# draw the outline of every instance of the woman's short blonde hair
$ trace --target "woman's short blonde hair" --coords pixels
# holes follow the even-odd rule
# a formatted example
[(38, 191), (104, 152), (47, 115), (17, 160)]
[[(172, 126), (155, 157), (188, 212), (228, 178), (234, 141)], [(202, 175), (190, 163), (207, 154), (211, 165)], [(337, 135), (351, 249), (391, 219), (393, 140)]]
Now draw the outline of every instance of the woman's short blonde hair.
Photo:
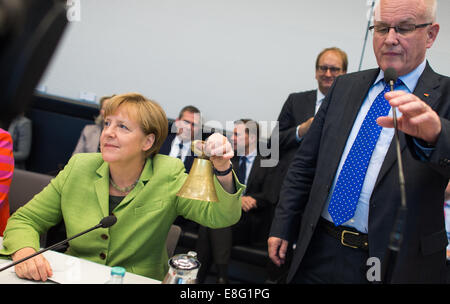
[(155, 140), (151, 148), (146, 153), (146, 157), (152, 157), (158, 153), (168, 134), (168, 121), (165, 113), (161, 106), (156, 102), (145, 97), (138, 93), (127, 93), (114, 96), (105, 106), (105, 117), (114, 114), (119, 107), (124, 106), (130, 118), (136, 121), (140, 125), (141, 129), (145, 135), (154, 134)]

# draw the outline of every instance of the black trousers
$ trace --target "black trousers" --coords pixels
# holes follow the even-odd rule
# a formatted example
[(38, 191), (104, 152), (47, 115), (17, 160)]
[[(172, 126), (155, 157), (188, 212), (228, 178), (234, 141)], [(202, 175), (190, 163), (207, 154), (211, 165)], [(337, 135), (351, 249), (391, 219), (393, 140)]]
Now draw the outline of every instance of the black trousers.
[(329, 235), (323, 228), (318, 225), (303, 259), (291, 283), (306, 284), (348, 284), (352, 283), (361, 284), (369, 283), (366, 277), (366, 273), (369, 268), (366, 264), (369, 257), (368, 252), (362, 249), (357, 249), (348, 247), (341, 244), (341, 241)]
[(200, 225), (198, 232), (198, 238), (196, 246), (197, 257), (201, 264), (201, 266), (197, 276), (200, 283), (203, 283), (206, 277), (209, 268), (212, 264), (216, 264), (218, 268), (218, 276), (222, 277), (226, 277), (227, 267), (230, 259), (232, 242), (232, 231), (231, 227), (213, 229), (206, 227)]
[(450, 284), (450, 260), (447, 259), (446, 263), (447, 271), (447, 284)]

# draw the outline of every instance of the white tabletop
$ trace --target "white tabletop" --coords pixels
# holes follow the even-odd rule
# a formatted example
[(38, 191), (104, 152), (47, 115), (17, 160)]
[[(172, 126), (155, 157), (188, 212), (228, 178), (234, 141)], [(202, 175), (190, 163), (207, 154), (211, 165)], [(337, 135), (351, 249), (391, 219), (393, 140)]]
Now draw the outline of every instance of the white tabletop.
[[(42, 254), (49, 262), (53, 271), (53, 275), (48, 283), (75, 284), (103, 284), (110, 279), (110, 275), (111, 267), (103, 265), (54, 251), (47, 251)], [(31, 280), (21, 279), (17, 277), (14, 271), (14, 266), (0, 273), (0, 284), (16, 284), (39, 283), (44, 283), (42, 282), (36, 282)], [(161, 282), (153, 279), (127, 272), (126, 273), (124, 279), (124, 284), (160, 284)], [(0, 267), (12, 262), (9, 260), (4, 260), (0, 259)], [(2, 248), (3, 237), (0, 237), (0, 248)]]

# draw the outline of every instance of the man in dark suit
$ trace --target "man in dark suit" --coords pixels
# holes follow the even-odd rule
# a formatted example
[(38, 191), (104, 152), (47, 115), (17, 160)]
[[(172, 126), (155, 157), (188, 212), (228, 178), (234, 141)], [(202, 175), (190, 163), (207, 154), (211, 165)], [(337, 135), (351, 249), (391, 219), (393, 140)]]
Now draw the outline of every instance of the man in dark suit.
[(235, 157), (231, 160), (233, 168), (240, 182), (246, 185), (246, 190), (241, 198), (242, 206), (242, 211), (241, 219), (234, 226), (218, 229), (213, 229), (201, 226), (199, 229), (199, 236), (196, 248), (198, 258), (202, 265), (198, 275), (199, 282), (203, 283), (211, 260), (215, 263), (218, 271), (217, 280), (218, 283), (228, 283), (228, 264), (230, 259), (231, 249), (232, 245), (246, 245), (255, 246), (259, 248), (265, 248), (268, 234), (270, 227), (270, 204), (267, 199), (265, 191), (267, 189), (266, 180), (266, 168), (262, 163), (262, 157), (258, 153), (259, 126), (257, 122), (247, 119), (242, 119), (234, 122), (234, 129), (231, 141), (234, 145)]
[[(450, 78), (434, 73), (425, 58), (426, 50), (433, 45), (440, 28), (435, 21), (435, 1), (421, 0), (381, 0), (374, 11), (373, 46), (379, 68), (341, 76), (336, 79), (295, 156), (284, 182), (268, 242), (270, 257), (277, 266), (284, 262), (286, 249), (289, 243), (297, 243), (287, 280), (296, 283), (365, 283), (369, 280), (367, 263), (371, 257), (383, 264), (395, 218), (401, 200), (391, 107), (397, 107), (399, 136), (405, 179), (407, 210), (403, 231), (403, 240), (395, 262), (388, 270), (391, 274), (384, 282), (445, 282), (445, 249), (447, 242), (444, 226), (442, 205), (444, 190), (450, 176)], [(389, 67), (394, 68), (400, 76), (397, 91), (385, 93), (390, 88), (384, 84), (384, 71)]]
[(242, 119), (235, 122), (235, 126), (232, 138), (232, 142), (236, 151), (236, 155), (231, 161), (240, 182), (246, 185), (246, 189), (241, 199), (243, 212), (240, 220), (237, 224), (233, 226), (233, 244), (238, 245), (244, 244), (259, 247), (265, 247), (271, 223), (270, 214), (270, 204), (267, 198), (266, 192), (267, 186), (267, 167), (264, 166), (262, 157), (258, 152), (259, 126), (257, 122), (249, 119)]
[(283, 106), (278, 118), (279, 125), (275, 132), (279, 132), (279, 137), (280, 159), (278, 165), (272, 169), (271, 175), (276, 177), (272, 193), (274, 194), (272, 201), (276, 204), (281, 186), (282, 181), (286, 175), (288, 167), (310, 126), (323, 100), (337, 77), (346, 73), (348, 65), (348, 59), (346, 53), (337, 47), (331, 47), (323, 50), (318, 54), (315, 64), (315, 75), (318, 85), (318, 89), (303, 92), (291, 93), (288, 97)]
[(159, 152), (161, 154), (167, 155), (180, 158), (184, 162), (187, 174), (189, 173), (195, 157), (191, 150), (191, 141), (195, 139), (201, 139), (201, 114), (198, 108), (191, 105), (182, 108), (178, 117), (173, 124), (168, 127), (170, 131)]
[[(318, 89), (303, 92), (291, 93), (288, 97), (283, 106), (278, 118), (278, 129), (273, 131), (279, 133), (279, 140), (280, 158), (277, 166), (270, 169), (270, 174), (273, 178), (269, 195), (274, 208), (278, 203), (281, 186), (290, 164), (296, 152), (308, 130), (323, 100), (337, 77), (346, 73), (348, 65), (348, 58), (346, 53), (342, 50), (336, 47), (331, 47), (323, 50), (318, 54), (315, 64), (315, 78), (318, 84)], [(271, 263), (268, 263), (269, 282), (284, 282), (287, 271), (288, 263), (281, 268), (274, 267)], [(289, 257), (291, 257), (291, 248), (289, 248)]]
[[(180, 158), (183, 162), (187, 173), (189, 173), (196, 155), (191, 150), (191, 143), (193, 140), (202, 139), (202, 135), (201, 114), (198, 108), (191, 105), (189, 105), (182, 108), (177, 119), (171, 124), (169, 124), (169, 133), (160, 149), (159, 153), (162, 154)], [(178, 225), (185, 231), (197, 232), (199, 225), (195, 222), (188, 220), (183, 217), (177, 217), (174, 224)]]

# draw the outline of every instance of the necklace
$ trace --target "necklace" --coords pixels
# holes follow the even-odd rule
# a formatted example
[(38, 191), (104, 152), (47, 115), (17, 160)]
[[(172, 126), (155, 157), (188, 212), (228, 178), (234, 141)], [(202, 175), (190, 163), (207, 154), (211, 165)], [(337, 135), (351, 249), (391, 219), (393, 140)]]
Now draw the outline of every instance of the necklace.
[(137, 184), (139, 180), (138, 178), (132, 185), (131, 185), (127, 187), (122, 188), (117, 185), (113, 180), (111, 176), (110, 177), (110, 183), (113, 187), (114, 188), (120, 192), (125, 193), (130, 192)]

